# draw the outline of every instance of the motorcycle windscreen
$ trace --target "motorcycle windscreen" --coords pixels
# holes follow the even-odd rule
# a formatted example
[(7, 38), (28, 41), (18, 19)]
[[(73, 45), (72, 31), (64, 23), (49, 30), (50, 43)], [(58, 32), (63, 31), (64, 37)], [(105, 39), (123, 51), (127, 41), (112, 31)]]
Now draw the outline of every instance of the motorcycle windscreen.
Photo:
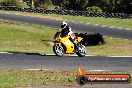
[(61, 41), (66, 47), (66, 52), (67, 54), (72, 53), (74, 53), (74, 45), (69, 39), (65, 38), (64, 37)]

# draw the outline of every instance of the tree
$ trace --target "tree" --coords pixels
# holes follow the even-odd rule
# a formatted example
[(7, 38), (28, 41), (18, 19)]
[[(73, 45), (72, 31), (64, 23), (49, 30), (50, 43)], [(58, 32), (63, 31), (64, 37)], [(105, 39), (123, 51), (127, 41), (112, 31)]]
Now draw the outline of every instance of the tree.
[(107, 12), (111, 12), (109, 13), (113, 12), (116, 8), (117, 0), (103, 0), (104, 6), (102, 7), (105, 7), (104, 11)]
[(68, 0), (52, 0), (53, 5), (56, 6), (56, 9), (63, 9), (61, 10), (65, 9), (66, 4)]
[(103, 8), (105, 9), (102, 9), (106, 12), (113, 13), (132, 13), (131, 10), (132, 12), (132, 7), (130, 3), (131, 3), (130, 0), (103, 0)]
[(121, 13), (125, 13), (132, 14), (132, 1), (128, 0), (118, 0), (117, 10), (120, 14), (121, 11)]
[(79, 10), (83, 10), (86, 6), (88, 2), (88, 0), (67, 0), (66, 7), (66, 9)]
[(52, 5), (52, 1), (50, 0), (33, 0), (34, 4), (34, 7), (37, 8), (39, 8), (37, 7), (47, 9)]
[(20, 5), (20, 4), (19, 0), (4, 0), (0, 3), (2, 7), (3, 6), (15, 6), (19, 7)]
[(100, 6), (102, 0), (89, 0), (88, 3), (89, 8), (90, 7), (93, 6)]

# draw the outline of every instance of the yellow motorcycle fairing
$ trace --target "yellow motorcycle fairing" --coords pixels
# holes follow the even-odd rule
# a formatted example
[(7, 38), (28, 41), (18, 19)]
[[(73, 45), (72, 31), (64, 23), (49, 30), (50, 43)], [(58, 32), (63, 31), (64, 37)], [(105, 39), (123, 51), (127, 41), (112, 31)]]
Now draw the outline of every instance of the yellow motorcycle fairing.
[(67, 36), (62, 38), (60, 36), (59, 38), (60, 42), (66, 47), (66, 51), (65, 52), (66, 54), (70, 54), (74, 53), (74, 44), (68, 39), (71, 37)]
[(84, 38), (78, 37), (77, 37), (76, 41), (78, 42), (82, 42), (80, 41)]

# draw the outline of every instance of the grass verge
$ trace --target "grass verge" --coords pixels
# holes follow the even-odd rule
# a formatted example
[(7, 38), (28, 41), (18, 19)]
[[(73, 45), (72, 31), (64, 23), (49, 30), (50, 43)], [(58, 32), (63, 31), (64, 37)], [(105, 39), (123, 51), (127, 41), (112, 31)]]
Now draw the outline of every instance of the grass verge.
[[(0, 52), (8, 52), (6, 51), (15, 52), (21, 52), (36, 53), (45, 54), (49, 54), (53, 53), (52, 48), (51, 42), (50, 41), (53, 37), (56, 31), (58, 31), (58, 30), (54, 28), (50, 28), (48, 27), (31, 24), (19, 22), (10, 21), (0, 20)], [(131, 56), (132, 54), (132, 40), (118, 39), (116, 38), (106, 37), (106, 43), (105, 45), (93, 46), (88, 46), (87, 49), (88, 52), (86, 53), (89, 55), (94, 55), (107, 56), (114, 55), (116, 56), (121, 55), (125, 56), (126, 55)]]
[(59, 83), (57, 84), (62, 83), (66, 84), (69, 83), (74, 83), (75, 85), (75, 72), (71, 72), (59, 71), (34, 71), (18, 70), (9, 70), (7, 71), (0, 71), (0, 87), (3, 88), (17, 87), (21, 87), (31, 85), (41, 85), (51, 83)]
[[(77, 72), (73, 71), (44, 71), (46, 70), (38, 71), (34, 71), (28, 70), (30, 71), (24, 70), (2, 70), (4, 71), (0, 71), (0, 87), (3, 88), (21, 87), (31, 86), (42, 85), (51, 84), (49, 85), (55, 84), (59, 85), (72, 86), (78, 86), (76, 82), (76, 80)], [(109, 72), (101, 71), (103, 72), (99, 71), (100, 72), (96, 71), (89, 71), (86, 73), (91, 74), (130, 74), (132, 77), (132, 73), (128, 72)]]
[(132, 56), (132, 40), (122, 39), (115, 38), (109, 37), (105, 37), (106, 44), (105, 45), (93, 46), (87, 47), (88, 52), (86, 53), (91, 55), (106, 56)]
[(51, 48), (49, 44), (48, 43), (52, 38), (54, 35), (54, 34), (57, 30), (54, 28), (52, 28), (41, 26), (29, 24), (18, 22), (8, 21), (0, 20), (0, 48), (1, 46), (0, 51), (4, 52), (9, 51), (21, 52), (25, 52), (42, 53), (51, 53), (52, 51), (50, 50)]
[(1, 11), (0, 13), (3, 13), (14, 14), (27, 16), (38, 17), (45, 18), (54, 19), (59, 20), (57, 19), (61, 20), (65, 20), (79, 22), (87, 23), (96, 24), (105, 25), (119, 27), (128, 28), (132, 29), (132, 20), (130, 19), (125, 19), (111, 18), (96, 17), (91, 17), (77, 16), (63, 15), (49, 14), (43, 14), (35, 13), (23, 12), (9, 11)]

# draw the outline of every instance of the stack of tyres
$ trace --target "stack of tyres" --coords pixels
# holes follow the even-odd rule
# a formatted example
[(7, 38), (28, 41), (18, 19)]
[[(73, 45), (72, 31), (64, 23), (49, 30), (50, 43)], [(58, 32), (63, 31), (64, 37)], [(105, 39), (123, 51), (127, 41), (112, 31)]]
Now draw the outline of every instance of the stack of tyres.
[(77, 34), (76, 32), (77, 36), (84, 38), (83, 39), (81, 42), (82, 44), (86, 46), (93, 45), (98, 45), (106, 43), (105, 42), (105, 40), (102, 34), (97, 33), (91, 34), (85, 33), (81, 33)]

